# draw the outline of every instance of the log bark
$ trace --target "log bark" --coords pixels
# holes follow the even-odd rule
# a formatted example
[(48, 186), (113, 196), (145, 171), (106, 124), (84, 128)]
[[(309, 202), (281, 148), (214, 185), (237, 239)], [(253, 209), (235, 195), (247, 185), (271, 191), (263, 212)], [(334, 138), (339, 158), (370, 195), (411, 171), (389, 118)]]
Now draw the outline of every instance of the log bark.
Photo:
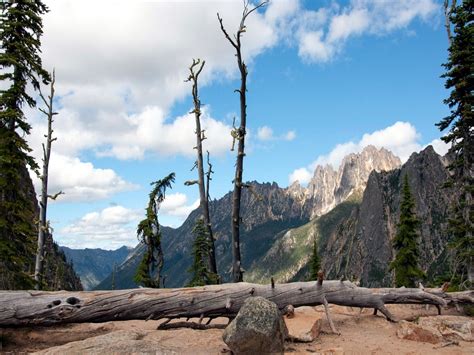
[(154, 289), (144, 288), (124, 290), (79, 292), (0, 291), (0, 326), (54, 325), (64, 323), (97, 322), (138, 319), (150, 320), (184, 318), (197, 318), (234, 317), (247, 297), (260, 296), (276, 303), (281, 310), (290, 305), (297, 306), (315, 306), (327, 303), (346, 306), (372, 308), (379, 310), (390, 320), (394, 321), (395, 317), (385, 308), (385, 304), (431, 304), (445, 306), (445, 299), (419, 289), (382, 289), (371, 289), (358, 287), (348, 281), (325, 281), (321, 286), (316, 282), (301, 282), (271, 285), (264, 285), (245, 283), (225, 284), (191, 288), (167, 289)]

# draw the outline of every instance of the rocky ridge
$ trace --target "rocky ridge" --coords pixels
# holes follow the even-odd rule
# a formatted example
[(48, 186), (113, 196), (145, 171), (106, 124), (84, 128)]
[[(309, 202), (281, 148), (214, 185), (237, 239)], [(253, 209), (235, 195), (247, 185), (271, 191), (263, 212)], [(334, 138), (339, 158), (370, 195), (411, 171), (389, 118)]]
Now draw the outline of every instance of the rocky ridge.
[[(275, 183), (264, 183), (250, 182), (251, 188), (243, 191), (241, 203), (242, 208), (241, 247), (243, 267), (249, 276), (258, 265), (258, 261), (284, 236), (286, 231), (307, 224), (313, 216), (317, 216), (363, 191), (368, 177), (373, 169), (380, 170), (397, 168), (400, 164), (400, 160), (387, 150), (368, 146), (361, 153), (348, 155), (343, 161), (340, 168), (335, 173), (330, 166), (317, 168), (308, 188), (295, 184), (287, 188), (281, 188)], [(200, 211), (194, 210), (179, 229), (163, 228), (162, 239), (165, 260), (163, 272), (165, 276), (166, 287), (184, 286), (189, 278), (188, 270), (191, 264), (192, 228)], [(228, 193), (220, 199), (211, 201), (210, 208), (212, 222), (216, 239), (216, 253), (218, 264), (218, 269), (224, 282), (230, 278), (231, 252), (231, 236), (230, 229), (232, 193)], [(118, 288), (127, 288), (136, 287), (133, 281), (133, 275), (144, 251), (143, 246), (138, 245), (125, 262), (117, 270), (115, 281)], [(100, 289), (110, 289), (112, 281), (111, 274), (95, 288)]]
[(315, 169), (313, 176), (306, 188), (302, 187), (298, 182), (294, 182), (287, 190), (290, 195), (298, 198), (305, 207), (310, 219), (320, 216), (326, 213), (355, 193), (361, 193), (365, 189), (370, 173), (374, 170), (378, 172), (393, 170), (401, 166), (401, 160), (389, 151), (384, 148), (378, 149), (370, 144), (359, 153), (353, 153), (346, 156), (341, 163), (337, 171), (332, 166), (328, 164), (324, 166), (318, 165)]
[[(250, 273), (254, 281), (259, 281), (263, 278), (268, 278), (270, 273), (280, 282), (304, 279), (308, 277), (308, 268), (309, 254), (301, 258), (302, 250), (310, 250), (315, 237), (318, 241), (320, 254), (322, 258), (322, 266), (328, 278), (339, 278), (343, 276), (350, 279), (359, 280), (364, 287), (392, 286), (392, 274), (387, 268), (394, 256), (392, 241), (396, 233), (399, 217), (400, 193), (404, 177), (407, 173), (416, 206), (416, 213), (421, 222), (420, 233), (420, 265), (430, 279), (446, 270), (447, 244), (450, 236), (446, 232), (449, 205), (457, 193), (443, 186), (448, 177), (445, 158), (439, 156), (430, 145), (419, 153), (413, 153), (409, 160), (398, 169), (387, 172), (372, 171), (368, 179), (367, 186), (363, 194), (339, 204), (327, 214), (313, 219), (305, 225), (286, 231), (266, 254), (256, 262), (259, 266)], [(280, 260), (301, 260), (299, 264), (293, 263), (291, 267), (284, 262), (278, 265), (270, 262), (276, 257)]]

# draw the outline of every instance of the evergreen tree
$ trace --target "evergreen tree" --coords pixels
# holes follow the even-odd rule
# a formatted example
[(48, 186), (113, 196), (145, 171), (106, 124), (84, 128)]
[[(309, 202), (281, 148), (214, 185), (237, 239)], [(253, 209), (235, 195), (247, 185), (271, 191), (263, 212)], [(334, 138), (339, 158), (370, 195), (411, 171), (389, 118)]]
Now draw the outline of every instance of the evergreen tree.
[(417, 229), (419, 228), (420, 222), (415, 213), (415, 202), (411, 193), (407, 175), (405, 175), (403, 184), (400, 208), (400, 219), (398, 225), (398, 230), (393, 242), (393, 246), (396, 251), (396, 256), (390, 265), (390, 270), (395, 270), (395, 281), (396, 287), (416, 287), (416, 281), (425, 276), (418, 266), (419, 253), (418, 246), (418, 236)]
[(21, 182), (28, 177), (25, 165), (35, 170), (37, 165), (29, 154), (31, 150), (26, 142), (25, 135), (29, 134), (31, 127), (25, 117), (22, 109), (25, 104), (33, 108), (37, 102), (26, 92), (29, 83), (37, 91), (41, 82), (47, 84), (50, 75), (43, 69), (40, 55), (40, 40), (42, 33), (42, 22), (41, 15), (45, 14), (48, 10), (41, 0), (10, 0), (0, 2), (0, 40), (2, 48), (0, 52), (0, 79), (5, 89), (0, 90), (0, 275), (0, 288), (31, 288), (34, 284), (28, 272), (34, 253), (35, 229), (36, 209)]
[(149, 196), (149, 202), (146, 211), (146, 218), (139, 223), (137, 229), (137, 235), (140, 241), (146, 245), (146, 250), (142, 260), (137, 270), (134, 281), (146, 287), (160, 288), (160, 283), (161, 271), (163, 267), (163, 253), (161, 245), (161, 235), (160, 226), (158, 220), (158, 212), (160, 205), (165, 198), (166, 189), (170, 188), (175, 179), (175, 174), (171, 173), (163, 179), (150, 183), (154, 186)]
[(454, 250), (455, 268), (452, 280), (466, 287), (465, 281), (474, 282), (474, 270), (473, 205), (472, 198), (474, 175), (473, 163), (474, 157), (473, 123), (474, 119), (473, 105), (474, 71), (474, 0), (464, 0), (460, 5), (453, 8), (450, 13), (449, 19), (454, 26), (454, 35), (451, 36), (448, 61), (444, 66), (447, 72), (441, 77), (446, 78), (445, 88), (451, 89), (450, 95), (444, 102), (450, 107), (450, 115), (441, 120), (437, 125), (442, 132), (449, 128), (448, 134), (441, 138), (451, 146), (449, 153), (453, 160), (448, 167), (452, 175), (449, 184), (461, 193), (452, 207), (449, 228), (452, 238), (449, 246)]
[(320, 271), (321, 267), (321, 262), (318, 250), (318, 246), (316, 236), (313, 243), (313, 248), (312, 255), (310, 261), (310, 280), (317, 280), (318, 278), (318, 272)]
[(208, 264), (209, 254), (211, 251), (211, 246), (208, 233), (209, 233), (203, 218), (198, 218), (194, 227), (193, 232), (195, 239), (193, 245), (193, 263), (188, 271), (192, 274), (192, 278), (188, 285), (189, 287), (202, 286), (209, 284), (217, 284), (218, 280), (217, 274), (209, 271)]

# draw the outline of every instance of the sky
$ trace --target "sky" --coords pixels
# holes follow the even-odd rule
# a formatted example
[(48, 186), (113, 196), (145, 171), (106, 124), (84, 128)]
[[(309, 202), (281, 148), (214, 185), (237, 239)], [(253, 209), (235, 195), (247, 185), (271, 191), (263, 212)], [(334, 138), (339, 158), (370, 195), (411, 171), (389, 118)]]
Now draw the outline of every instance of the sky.
[[(243, 7), (241, 0), (201, 1), (104, 1), (43, 0), (51, 10), (43, 19), (42, 57), (45, 68), (56, 71), (56, 85), (54, 133), (58, 140), (54, 142), (50, 165), (49, 190), (51, 194), (61, 190), (66, 193), (48, 205), (48, 215), (58, 244), (75, 248), (98, 247), (109, 249), (137, 245), (136, 225), (144, 216), (152, 181), (159, 180), (171, 172), (176, 172), (176, 181), (160, 208), (160, 224), (178, 227), (198, 204), (198, 186), (185, 186), (184, 181), (196, 179), (196, 170), (191, 171), (195, 160), (194, 116), (189, 113), (192, 108), (191, 85), (186, 81), (193, 58), (200, 58), (206, 61), (200, 80), (199, 94), (203, 107), (202, 123), (208, 139), (204, 141), (204, 149), (209, 150), (215, 173), (210, 188), (211, 198), (219, 198), (233, 189), (235, 153), (230, 151), (233, 119), (239, 122), (239, 97), (234, 91), (240, 84), (235, 52), (220, 30), (216, 14), (220, 14), (229, 33), (236, 33)], [(248, 131), (244, 164), (244, 181), (275, 182), (283, 188), (297, 180), (303, 185), (308, 182), (317, 164), (331, 164), (336, 168), (345, 155), (362, 150), (368, 144), (389, 149), (403, 160), (431, 143), (441, 155), (448, 149), (439, 139), (441, 134), (434, 124), (449, 113), (442, 101), (449, 95), (444, 86), (442, 63), (446, 62), (448, 44), (440, 0), (272, 0), (268, 5), (250, 15), (242, 41), (244, 59), (248, 67)], [(46, 129), (46, 118), (36, 108), (25, 112), (34, 129), (28, 139), (39, 162)]]

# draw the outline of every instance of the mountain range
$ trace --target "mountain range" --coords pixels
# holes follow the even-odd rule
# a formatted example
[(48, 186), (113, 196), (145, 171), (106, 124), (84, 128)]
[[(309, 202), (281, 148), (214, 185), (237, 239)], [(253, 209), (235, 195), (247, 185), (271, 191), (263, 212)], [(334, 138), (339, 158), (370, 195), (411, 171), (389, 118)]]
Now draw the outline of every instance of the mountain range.
[[(308, 263), (314, 238), (318, 239), (324, 268), (329, 278), (342, 276), (359, 279), (362, 284), (373, 286), (391, 285), (392, 275), (386, 268), (393, 256), (391, 244), (396, 229), (402, 176), (407, 173), (416, 199), (418, 216), (423, 220), (420, 232), (422, 253), (421, 266), (431, 275), (446, 254), (445, 248), (447, 236), (443, 233), (447, 210), (453, 192), (440, 188), (447, 177), (445, 168), (446, 162), (430, 147), (414, 155), (402, 166), (400, 159), (387, 150), (368, 146), (362, 152), (346, 156), (337, 170), (329, 165), (316, 167), (312, 179), (305, 188), (297, 182), (286, 188), (281, 188), (275, 183), (265, 183), (249, 182), (251, 188), (244, 190), (241, 203), (242, 207), (241, 250), (245, 281), (268, 282), (272, 276), (279, 282), (306, 279), (308, 271)], [(200, 211), (195, 209), (178, 229), (164, 227), (162, 241), (165, 258), (164, 273), (166, 287), (184, 286), (190, 277), (188, 270), (191, 264), (192, 229)], [(216, 251), (219, 273), (223, 282), (230, 281), (231, 251), (230, 217), (232, 193), (228, 193), (220, 199), (212, 201), (210, 205), (212, 223), (216, 241)], [(144, 251), (144, 245), (138, 245), (118, 268), (115, 277), (116, 288), (134, 288), (133, 276)], [(108, 275), (95, 289), (110, 289), (112, 285), (112, 276)]]
[(61, 247), (68, 261), (73, 264), (75, 271), (80, 277), (84, 290), (91, 290), (96, 286), (105, 278), (113, 272), (114, 267), (122, 264), (133, 249), (122, 245), (122, 247), (116, 250), (90, 249), (73, 249), (66, 247)]

